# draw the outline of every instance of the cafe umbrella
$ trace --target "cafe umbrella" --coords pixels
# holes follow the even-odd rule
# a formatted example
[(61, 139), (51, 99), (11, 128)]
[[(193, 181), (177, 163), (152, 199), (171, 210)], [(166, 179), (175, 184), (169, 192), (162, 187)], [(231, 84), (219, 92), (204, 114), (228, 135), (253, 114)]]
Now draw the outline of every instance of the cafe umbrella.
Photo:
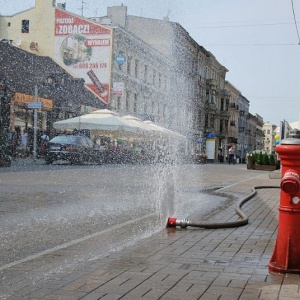
[(54, 128), (60, 130), (90, 130), (96, 134), (116, 134), (120, 136), (136, 136), (142, 134), (142, 129), (136, 126), (120, 116), (116, 113), (110, 110), (106, 109), (100, 109), (88, 114), (71, 118), (64, 120), (58, 121), (53, 124)]

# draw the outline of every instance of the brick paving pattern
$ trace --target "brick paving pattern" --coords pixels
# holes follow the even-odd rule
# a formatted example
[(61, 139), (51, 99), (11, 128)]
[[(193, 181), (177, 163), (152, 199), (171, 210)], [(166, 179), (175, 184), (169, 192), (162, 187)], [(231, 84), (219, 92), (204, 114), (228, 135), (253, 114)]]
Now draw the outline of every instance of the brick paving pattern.
[[(79, 263), (77, 268), (71, 272), (59, 273), (56, 279), (47, 280), (30, 286), (25, 286), (8, 299), (53, 300), (85, 300), (140, 299), (147, 300), (164, 299), (174, 300), (191, 299), (216, 300), (289, 299), (300, 299), (300, 280), (298, 274), (271, 274), (268, 269), (268, 264), (273, 252), (278, 222), (279, 188), (257, 189), (257, 194), (242, 206), (242, 210), (249, 218), (249, 224), (237, 228), (219, 229), (206, 229), (189, 227), (185, 229), (177, 228), (167, 228), (147, 239), (141, 241), (132, 247), (92, 262)], [(279, 179), (269, 179), (269, 173), (264, 173), (267, 175), (220, 189), (217, 193), (234, 194), (241, 198), (250, 194), (254, 186), (279, 186)], [(238, 217), (232, 207), (228, 207), (209, 218), (213, 222), (237, 221)], [(17, 271), (25, 273), (28, 262), (14, 267)]]

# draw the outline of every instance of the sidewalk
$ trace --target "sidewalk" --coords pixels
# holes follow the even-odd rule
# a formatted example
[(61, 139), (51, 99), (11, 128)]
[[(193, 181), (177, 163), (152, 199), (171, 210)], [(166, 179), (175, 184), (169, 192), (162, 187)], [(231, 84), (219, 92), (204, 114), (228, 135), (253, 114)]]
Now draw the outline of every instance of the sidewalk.
[[(147, 239), (141, 241), (135, 246), (103, 258), (80, 265), (70, 273), (59, 273), (56, 280), (47, 280), (32, 287), (25, 287), (16, 295), (7, 299), (45, 299), (49, 300), (70, 299), (82, 299), (86, 300), (105, 299), (159, 299), (180, 300), (184, 299), (231, 300), (238, 299), (242, 300), (263, 299), (300, 299), (300, 282), (299, 275), (293, 274), (280, 275), (269, 273), (268, 264), (273, 252), (278, 222), (279, 188), (258, 189), (257, 195), (243, 205), (242, 210), (249, 218), (249, 224), (238, 228), (220, 229), (205, 229), (188, 227), (187, 229), (176, 228), (167, 228)], [(242, 198), (250, 194), (253, 186), (279, 186), (279, 179), (270, 179), (268, 171), (262, 176), (220, 189), (218, 193), (234, 195)], [(208, 219), (214, 222), (234, 221), (238, 219), (233, 207), (229, 207)]]

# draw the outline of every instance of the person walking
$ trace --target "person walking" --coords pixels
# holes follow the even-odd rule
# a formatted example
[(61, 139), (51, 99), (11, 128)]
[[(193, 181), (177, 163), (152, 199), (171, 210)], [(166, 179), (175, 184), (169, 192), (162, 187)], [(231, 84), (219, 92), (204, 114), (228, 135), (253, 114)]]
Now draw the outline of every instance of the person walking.
[(27, 144), (28, 146), (28, 135), (27, 130), (24, 129), (23, 133), (21, 135), (21, 153), (22, 157), (27, 157), (28, 153)]
[(231, 146), (228, 151), (229, 153), (229, 166), (232, 162), (233, 166), (235, 164), (235, 160), (234, 158), (235, 154), (235, 150), (233, 146)]

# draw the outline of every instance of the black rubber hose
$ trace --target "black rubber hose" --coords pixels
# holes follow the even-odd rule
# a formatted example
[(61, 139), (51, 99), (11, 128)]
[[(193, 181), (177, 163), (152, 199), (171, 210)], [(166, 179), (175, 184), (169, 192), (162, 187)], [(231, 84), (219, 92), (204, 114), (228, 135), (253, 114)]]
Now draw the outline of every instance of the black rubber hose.
[(241, 208), (243, 204), (244, 204), (257, 194), (257, 189), (274, 188), (279, 188), (279, 186), (255, 186), (257, 187), (253, 187), (253, 191), (246, 197), (239, 202), (236, 208), (236, 212), (241, 218), (242, 219), (237, 221), (231, 222), (226, 222), (214, 223), (207, 221), (192, 221), (186, 220), (176, 221), (176, 223), (175, 228), (177, 224), (183, 228), (185, 228), (188, 226), (194, 227), (198, 227), (210, 229), (225, 228), (229, 228), (242, 226), (248, 224), (248, 217), (242, 212)]

